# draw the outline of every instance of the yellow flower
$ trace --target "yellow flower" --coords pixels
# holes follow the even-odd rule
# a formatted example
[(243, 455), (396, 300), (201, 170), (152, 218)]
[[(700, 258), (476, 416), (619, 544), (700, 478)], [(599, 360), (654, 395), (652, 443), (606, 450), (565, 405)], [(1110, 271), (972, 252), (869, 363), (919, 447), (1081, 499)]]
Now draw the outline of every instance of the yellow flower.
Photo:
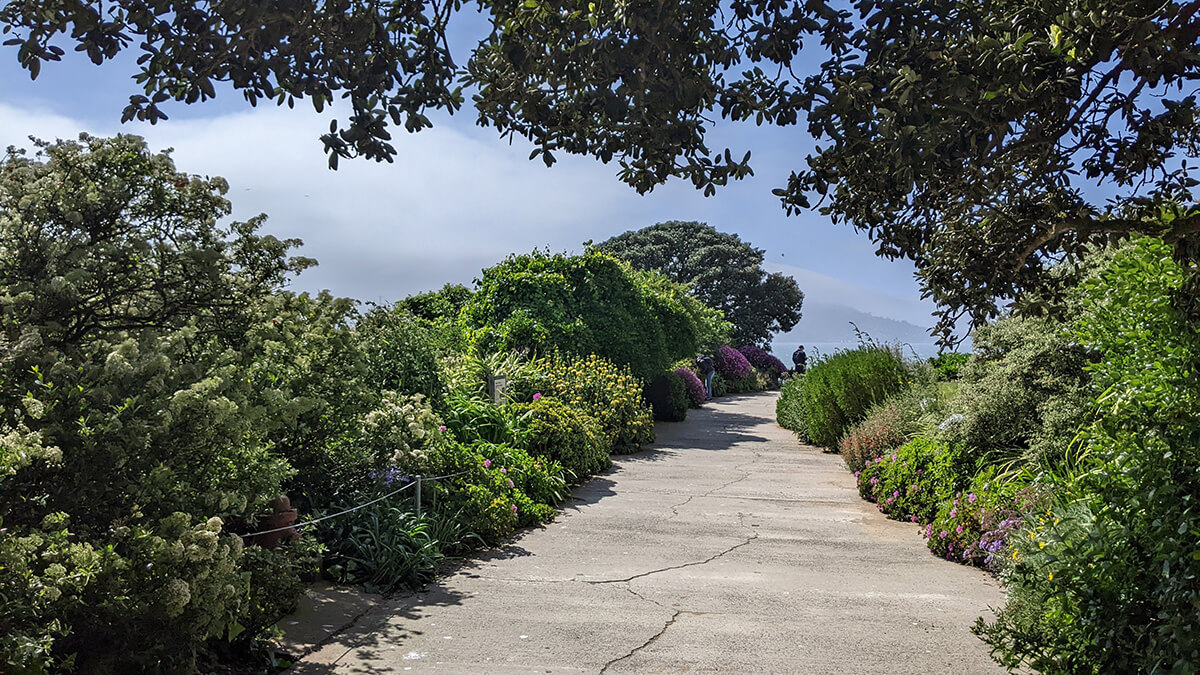
[(1053, 581), (1054, 576), (1052, 572), (1050, 573), (1049, 574), (1048, 579), (1049, 581)]
[(1039, 549), (1044, 549), (1046, 545), (1046, 542), (1039, 542)]

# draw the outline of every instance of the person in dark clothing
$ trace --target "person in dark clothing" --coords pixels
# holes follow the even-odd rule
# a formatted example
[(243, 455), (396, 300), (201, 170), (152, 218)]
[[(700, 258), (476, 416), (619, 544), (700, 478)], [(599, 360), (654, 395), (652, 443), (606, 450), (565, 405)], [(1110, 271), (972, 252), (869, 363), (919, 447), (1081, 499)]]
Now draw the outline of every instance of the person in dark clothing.
[(803, 374), (806, 370), (807, 356), (804, 350), (804, 346), (801, 344), (793, 354), (792, 358), (794, 365), (793, 373)]
[(711, 357), (702, 354), (697, 356), (695, 362), (705, 384), (707, 396), (708, 399), (713, 398), (712, 383), (715, 372), (715, 362)]

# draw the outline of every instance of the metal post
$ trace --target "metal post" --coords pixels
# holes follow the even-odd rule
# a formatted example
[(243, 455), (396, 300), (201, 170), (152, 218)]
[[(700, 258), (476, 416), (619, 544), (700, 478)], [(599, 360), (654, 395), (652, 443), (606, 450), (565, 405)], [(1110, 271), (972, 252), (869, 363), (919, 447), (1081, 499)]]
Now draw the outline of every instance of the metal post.
[(419, 474), (416, 478), (415, 496), (416, 494), (416, 513), (419, 518), (421, 515), (422, 509), (421, 505), (422, 489), (422, 478)]

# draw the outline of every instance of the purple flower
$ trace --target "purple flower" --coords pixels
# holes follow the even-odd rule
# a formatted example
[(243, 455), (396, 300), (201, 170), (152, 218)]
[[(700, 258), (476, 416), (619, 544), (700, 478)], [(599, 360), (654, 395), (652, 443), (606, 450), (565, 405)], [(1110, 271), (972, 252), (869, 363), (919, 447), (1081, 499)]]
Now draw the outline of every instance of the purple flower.
[(879, 478), (877, 477), (872, 477), (870, 482), (874, 485), (879, 483)]
[[(533, 400), (536, 401), (542, 398), (542, 394), (539, 392), (533, 395)], [(515, 510), (515, 505), (514, 508)]]
[(503, 474), (507, 474), (507, 469), (503, 467), (502, 467), (498, 470)]
[(963, 527), (960, 523), (956, 528), (955, 532), (960, 535), (963, 533)]
[(943, 529), (940, 533), (940, 537), (944, 539), (948, 536), (948, 531), (944, 530)]
[(899, 491), (897, 490), (893, 492), (893, 496), (894, 498), (898, 498), (900, 495)]
[(976, 501), (977, 497), (974, 493), (970, 493), (968, 497), (968, 501), (969, 503), (973, 503)]
[(490, 459), (485, 459), (483, 463), (484, 468), (490, 468), (492, 463)]
[(726, 380), (731, 380), (743, 378), (753, 374), (753, 368), (750, 363), (742, 353), (728, 346), (720, 346), (714, 356), (716, 371), (722, 375)]
[(956, 517), (957, 513), (956, 509), (952, 508), (948, 515), (952, 518)]
[(921, 469), (917, 469), (916, 471), (916, 475), (921, 475), (923, 472), (923, 470)]
[(918, 520), (916, 516), (914, 515), (910, 515), (910, 521), (914, 523), (916, 523)]
[(854, 474), (855, 477), (859, 477), (861, 473), (861, 471), (855, 471)]

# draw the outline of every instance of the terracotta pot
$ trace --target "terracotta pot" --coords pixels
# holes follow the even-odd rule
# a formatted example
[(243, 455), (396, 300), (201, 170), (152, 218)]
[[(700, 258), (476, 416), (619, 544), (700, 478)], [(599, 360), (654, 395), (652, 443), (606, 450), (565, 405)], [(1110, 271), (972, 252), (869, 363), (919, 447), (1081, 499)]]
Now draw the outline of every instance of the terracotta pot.
[(280, 544), (294, 542), (300, 538), (300, 533), (294, 526), (298, 520), (298, 510), (290, 506), (290, 501), (286, 495), (280, 495), (271, 504), (273, 512), (259, 520), (258, 530), (268, 532), (249, 538), (250, 542), (271, 550), (278, 548)]

